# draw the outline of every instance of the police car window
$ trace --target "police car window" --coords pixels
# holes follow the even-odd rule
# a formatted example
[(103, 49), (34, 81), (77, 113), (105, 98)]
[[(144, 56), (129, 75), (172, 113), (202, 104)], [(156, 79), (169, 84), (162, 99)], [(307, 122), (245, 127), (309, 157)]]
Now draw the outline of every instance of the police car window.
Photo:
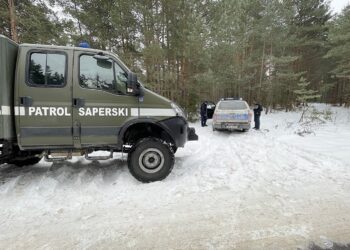
[(29, 70), (29, 84), (33, 85), (42, 86), (51, 86), (55, 87), (64, 86), (65, 82), (66, 56), (64, 54), (44, 53), (30, 53)]
[(246, 109), (248, 108), (245, 102), (243, 101), (221, 101), (218, 108), (222, 110), (237, 110)]

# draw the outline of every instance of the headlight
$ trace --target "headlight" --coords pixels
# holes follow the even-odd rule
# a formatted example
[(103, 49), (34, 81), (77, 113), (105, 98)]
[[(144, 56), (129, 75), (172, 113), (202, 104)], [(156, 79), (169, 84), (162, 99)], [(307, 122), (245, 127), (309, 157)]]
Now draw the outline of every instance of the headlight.
[(171, 106), (174, 110), (178, 116), (182, 116), (182, 117), (186, 118), (185, 112), (176, 104), (175, 103), (171, 103)]

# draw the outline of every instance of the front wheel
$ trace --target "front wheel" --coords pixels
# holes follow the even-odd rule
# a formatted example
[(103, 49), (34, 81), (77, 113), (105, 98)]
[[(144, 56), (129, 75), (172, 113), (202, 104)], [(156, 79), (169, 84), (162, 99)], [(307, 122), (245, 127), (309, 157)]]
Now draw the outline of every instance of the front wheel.
[(174, 165), (174, 154), (172, 150), (169, 145), (156, 138), (146, 138), (139, 141), (131, 150), (128, 155), (128, 167), (131, 174), (138, 180), (145, 183), (162, 180), (167, 177), (170, 173)]

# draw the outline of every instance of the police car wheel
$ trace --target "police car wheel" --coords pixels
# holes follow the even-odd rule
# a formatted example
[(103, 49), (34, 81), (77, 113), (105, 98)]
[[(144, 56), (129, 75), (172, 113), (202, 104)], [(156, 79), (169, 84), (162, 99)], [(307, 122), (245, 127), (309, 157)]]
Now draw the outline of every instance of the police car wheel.
[(131, 174), (138, 180), (145, 183), (150, 182), (163, 180), (165, 178), (169, 175), (174, 165), (174, 154), (172, 150), (169, 145), (164, 143), (160, 140), (156, 138), (146, 138), (139, 141), (131, 150), (128, 155), (128, 167)]

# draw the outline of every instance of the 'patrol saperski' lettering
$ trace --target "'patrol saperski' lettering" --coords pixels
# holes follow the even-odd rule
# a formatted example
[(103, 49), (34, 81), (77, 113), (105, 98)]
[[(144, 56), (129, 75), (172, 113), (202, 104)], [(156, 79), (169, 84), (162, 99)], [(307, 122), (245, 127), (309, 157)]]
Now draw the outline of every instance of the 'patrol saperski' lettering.
[(70, 114), (69, 111), (67, 107), (29, 107), (28, 112), (29, 116), (71, 116), (71, 112)]
[[(79, 108), (78, 112), (80, 117), (81, 116), (92, 116), (111, 117), (124, 116), (128, 116), (128, 109), (126, 108), (114, 108), (96, 107), (92, 107), (90, 108)], [(31, 116), (71, 116), (71, 114), (68, 109), (67, 107), (29, 107), (28, 110), (28, 115)]]
[(126, 108), (112, 108), (96, 107), (92, 107), (90, 108), (79, 108), (79, 116), (121, 116), (128, 116), (128, 109)]

